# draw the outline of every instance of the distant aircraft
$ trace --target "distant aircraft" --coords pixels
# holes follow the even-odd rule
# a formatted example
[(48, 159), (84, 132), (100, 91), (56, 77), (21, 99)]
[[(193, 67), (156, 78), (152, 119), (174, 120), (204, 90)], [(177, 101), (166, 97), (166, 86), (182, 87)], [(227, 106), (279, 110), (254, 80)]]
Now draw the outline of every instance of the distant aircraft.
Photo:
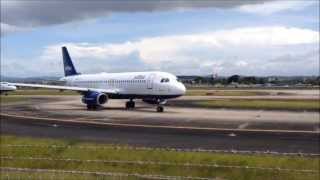
[(133, 109), (135, 105), (134, 99), (142, 99), (144, 102), (157, 105), (157, 112), (164, 112), (164, 105), (169, 98), (175, 98), (184, 95), (186, 91), (185, 85), (178, 81), (177, 77), (169, 73), (163, 72), (137, 72), (115, 73), (82, 74), (78, 73), (75, 68), (70, 57), (66, 47), (62, 47), (62, 51), (65, 77), (61, 78), (60, 80), (65, 82), (65, 86), (34, 84), (12, 83), (11, 84), (18, 87), (30, 87), (78, 91), (83, 95), (82, 102), (87, 105), (87, 110), (92, 110), (96, 109), (101, 105), (107, 103), (109, 99), (130, 99), (126, 103), (125, 107), (128, 109)]
[(17, 89), (16, 86), (13, 85), (7, 82), (0, 82), (0, 94), (5, 93), (12, 91), (15, 91)]

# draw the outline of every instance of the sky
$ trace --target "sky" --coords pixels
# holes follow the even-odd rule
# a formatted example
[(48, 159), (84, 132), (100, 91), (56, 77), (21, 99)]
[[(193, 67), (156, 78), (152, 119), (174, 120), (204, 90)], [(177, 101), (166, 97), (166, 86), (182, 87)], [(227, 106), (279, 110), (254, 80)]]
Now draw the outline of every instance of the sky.
[(200, 75), (217, 74), (223, 76), (229, 76), (235, 74), (250, 76), (264, 76), (279, 75), (283, 76), (304, 75), (319, 75), (319, 0), (260, 0), (194, 1), (188, 0), (170, 1), (142, 0), (136, 1), (120, 0), (99, 1), (71, 0), (29, 1), (1, 0), (1, 76), (20, 77), (49, 76), (63, 76), (61, 47), (66, 45), (78, 72), (85, 73), (143, 71), (164, 71), (179, 75)]

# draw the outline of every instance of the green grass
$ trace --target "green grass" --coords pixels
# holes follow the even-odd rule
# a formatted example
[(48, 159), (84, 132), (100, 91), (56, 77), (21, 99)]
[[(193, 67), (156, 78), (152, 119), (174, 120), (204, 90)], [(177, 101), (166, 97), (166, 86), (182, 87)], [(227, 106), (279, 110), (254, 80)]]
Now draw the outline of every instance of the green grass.
[(13, 96), (7, 95), (9, 96), (1, 95), (0, 96), (0, 104), (14, 103), (15, 102), (27, 101), (29, 99), (26, 97), (17, 96)]
[(303, 110), (310, 111), (320, 111), (320, 102), (317, 100), (308, 100), (290, 99), (286, 100), (276, 99), (225, 99), (203, 100), (178, 100), (180, 101), (175, 100), (171, 101), (167, 104), (174, 106), (187, 107), (210, 108), (219, 108), (242, 109), (265, 110), (274, 110), (305, 111)]
[(23, 89), (15, 91), (6, 93), (9, 95), (2, 94), (0, 97), (0, 103), (3, 104), (16, 102), (25, 101), (29, 99), (31, 97), (27, 97), (29, 96), (46, 95), (44, 96), (57, 95), (61, 96), (64, 95), (78, 95), (80, 94), (74, 91), (61, 91), (57, 90), (39, 89)]
[(267, 92), (257, 91), (228, 91), (218, 90), (220, 91), (214, 90), (187, 90), (186, 95), (189, 96), (262, 96), (269, 95), (271, 94)]
[(237, 90), (258, 90), (256, 89), (263, 90), (318, 90), (319, 88), (318, 86), (304, 87), (217, 87), (209, 85), (210, 86), (205, 85), (201, 86), (196, 86), (185, 84), (188, 90)]
[[(110, 160), (168, 162), (175, 164), (187, 163), (210, 164), (229, 165), (252, 166), (278, 168), (319, 170), (319, 158), (314, 158), (290, 156), (254, 155), (225, 154), (219, 153), (191, 152), (177, 152), (161, 150), (139, 150), (129, 149), (125, 146), (121, 146), (117, 149), (115, 145), (87, 143), (74, 140), (57, 140), (41, 138), (24, 138), (12, 136), (7, 136), (1, 135), (1, 156), (26, 157), (46, 157), (67, 159), (69, 158), (83, 160)], [(155, 174), (169, 176), (217, 177), (224, 179), (277, 179), (281, 180), (302, 179), (319, 179), (319, 173), (300, 173), (277, 171), (246, 169), (223, 168), (211, 167), (187, 167), (179, 165), (160, 165), (156, 164), (152, 165), (120, 163), (82, 162), (52, 161), (28, 160), (3, 160), (1, 162), (1, 167), (37, 168), (46, 169), (74, 170), (85, 171), (114, 172), (148, 174)], [(7, 144), (19, 145), (23, 144), (36, 145), (43, 145), (47, 147), (12, 147), (4, 146)], [(55, 174), (55, 178), (64, 178), (71, 179), (70, 175), (66, 174)], [(82, 176), (82, 179), (95, 179), (95, 176)], [(22, 177), (27, 177), (31, 173), (20, 173)], [(42, 173), (42, 176), (50, 176), (50, 173)], [(99, 147), (97, 148), (78, 148), (83, 146), (88, 147)], [(60, 146), (55, 148), (49, 147), (53, 145)], [(2, 173), (2, 177), (5, 177), (6, 173)]]
[(277, 110), (309, 110), (316, 111), (320, 110), (320, 104), (318, 100), (269, 100), (255, 99), (251, 100), (245, 99), (220, 99), (216, 100), (210, 100), (198, 101), (194, 102), (194, 104), (201, 107), (212, 108), (226, 108), (247, 109), (256, 109)]
[(22, 89), (24, 90), (19, 90), (8, 93), (10, 95), (78, 95), (78, 93), (74, 91), (62, 91), (56, 90), (40, 89)]
[[(66, 173), (62, 174), (55, 173), (41, 172), (42, 173), (34, 172), (25, 172), (5, 171), (7, 172), (2, 172), (0, 175), (0, 179), (6, 180), (7, 179), (15, 179), (13, 180), (20, 179), (45, 179), (49, 180), (54, 179), (76, 180), (82, 180), (93, 179), (95, 180), (99, 178), (100, 177), (96, 175), (78, 174), (70, 174)], [(119, 179), (119, 177), (112, 178), (108, 177), (108, 179)]]

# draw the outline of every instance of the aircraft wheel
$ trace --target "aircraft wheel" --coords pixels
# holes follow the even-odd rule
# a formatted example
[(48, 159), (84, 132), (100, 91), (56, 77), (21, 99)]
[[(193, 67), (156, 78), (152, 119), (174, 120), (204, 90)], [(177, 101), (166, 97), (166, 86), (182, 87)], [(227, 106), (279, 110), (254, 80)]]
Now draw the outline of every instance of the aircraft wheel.
[(125, 105), (127, 110), (128, 109), (130, 108), (130, 102), (129, 101), (125, 103), (127, 104)]
[(135, 106), (135, 102), (133, 101), (127, 101), (126, 104), (126, 109), (133, 109)]
[(157, 112), (163, 112), (164, 111), (164, 107), (162, 106), (158, 106), (157, 108)]

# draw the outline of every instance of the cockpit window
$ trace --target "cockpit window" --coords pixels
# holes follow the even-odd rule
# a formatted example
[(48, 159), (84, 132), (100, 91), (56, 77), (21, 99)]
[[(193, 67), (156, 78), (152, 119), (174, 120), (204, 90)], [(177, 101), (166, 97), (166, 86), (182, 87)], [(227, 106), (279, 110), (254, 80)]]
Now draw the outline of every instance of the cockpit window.
[(170, 81), (169, 78), (162, 78), (160, 82), (163, 83), (169, 82)]

